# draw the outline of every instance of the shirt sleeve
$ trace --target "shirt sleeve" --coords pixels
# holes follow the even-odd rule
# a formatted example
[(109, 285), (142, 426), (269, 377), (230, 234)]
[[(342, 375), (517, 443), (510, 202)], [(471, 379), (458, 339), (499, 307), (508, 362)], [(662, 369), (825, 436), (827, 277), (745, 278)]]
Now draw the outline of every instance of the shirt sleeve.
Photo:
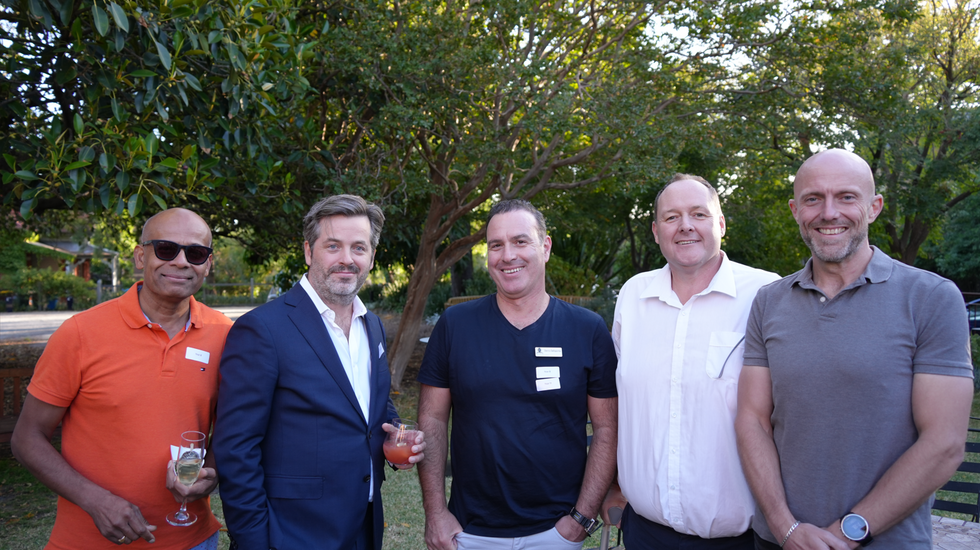
[(594, 398), (610, 398), (617, 397), (616, 378), (616, 370), (618, 363), (615, 347), (610, 333), (601, 317), (595, 314), (596, 322), (593, 333), (592, 351), (593, 355), (593, 367), (590, 374), (587, 394)]
[(970, 354), (969, 324), (961, 293), (951, 281), (943, 280), (932, 291), (927, 300), (918, 300), (915, 305), (916, 346), (913, 358), (913, 372), (968, 377), (973, 378), (973, 371)]
[(82, 363), (80, 359), (81, 340), (76, 318), (69, 318), (53, 334), (48, 341), (44, 351), (37, 363), (28, 388), (29, 393), (41, 401), (54, 406), (66, 408), (73, 402), (81, 386), (82, 372)]
[(752, 366), (769, 367), (767, 350), (765, 344), (765, 337), (762, 329), (765, 304), (769, 289), (763, 286), (758, 292), (753, 302), (746, 326), (743, 366)]
[(419, 383), (435, 387), (444, 388), (449, 388), (449, 366), (450, 338), (447, 319), (450, 315), (443, 314), (438, 321), (429, 339), (417, 379)]

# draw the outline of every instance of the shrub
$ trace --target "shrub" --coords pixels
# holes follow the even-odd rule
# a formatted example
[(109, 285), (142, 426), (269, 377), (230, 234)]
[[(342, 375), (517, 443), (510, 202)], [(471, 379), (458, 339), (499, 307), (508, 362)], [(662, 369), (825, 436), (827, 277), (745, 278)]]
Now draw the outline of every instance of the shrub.
[(75, 309), (85, 309), (94, 305), (95, 295), (94, 283), (88, 282), (81, 278), (63, 272), (45, 269), (23, 268), (4, 280), (6, 286), (15, 293), (22, 297), (33, 296), (36, 308), (40, 310), (44, 308), (49, 299), (72, 296), (75, 303)]

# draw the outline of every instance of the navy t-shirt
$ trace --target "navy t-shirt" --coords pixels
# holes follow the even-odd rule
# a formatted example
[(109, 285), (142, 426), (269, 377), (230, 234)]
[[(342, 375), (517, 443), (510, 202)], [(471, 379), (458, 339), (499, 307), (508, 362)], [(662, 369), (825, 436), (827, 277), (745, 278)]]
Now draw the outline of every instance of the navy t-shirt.
[(616, 398), (615, 373), (617, 360), (611, 336), (600, 315), (552, 297), (547, 310), (537, 321), (521, 330), (510, 324), (497, 307), (496, 294), (447, 308), (431, 335), (418, 378), (421, 384), (450, 389), (452, 400), (451, 464), (453, 477), (449, 507), (466, 533), (500, 538), (528, 536), (550, 529), (576, 503), (586, 463), (587, 397)]

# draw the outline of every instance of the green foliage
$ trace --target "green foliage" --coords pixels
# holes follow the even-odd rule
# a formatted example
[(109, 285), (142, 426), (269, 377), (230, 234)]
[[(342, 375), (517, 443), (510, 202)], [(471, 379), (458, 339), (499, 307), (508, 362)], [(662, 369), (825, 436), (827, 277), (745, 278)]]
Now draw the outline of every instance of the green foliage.
[(16, 207), (25, 219), (50, 207), (135, 214), (176, 204), (219, 201), (219, 192), (225, 184), (255, 187), (238, 179), (238, 163), (247, 166), (251, 174), (262, 173), (259, 153), (268, 146), (261, 124), (274, 119), (276, 98), (304, 91), (303, 81), (294, 79), (290, 64), (304, 35), (291, 28), (289, 4), (278, 1), (245, 4), (228, 2), (143, 0), (121, 4), (89, 0), (71, 2), (4, 0), (6, 21), (0, 30), (0, 89), (6, 101), (0, 102), (0, 178), (4, 204)]
[(85, 309), (94, 304), (95, 294), (94, 284), (72, 275), (63, 272), (44, 269), (22, 268), (8, 278), (4, 279), (3, 283), (6, 288), (21, 296), (33, 295), (35, 302), (35, 306), (39, 309), (43, 309), (50, 298), (74, 297), (75, 309)]
[[(373, 299), (378, 308), (385, 311), (398, 312), (403, 310), (407, 301), (408, 279), (403, 279), (383, 285), (375, 285), (367, 286), (358, 294), (364, 302)], [(427, 298), (424, 313), (426, 318), (443, 312), (445, 303), (452, 296), (451, 285), (447, 277), (436, 283)]]
[(23, 231), (15, 230), (8, 230), (0, 229), (0, 274), (10, 274), (22, 268), (26, 267), (26, 246), (24, 243), (25, 236)]
[(942, 241), (936, 261), (940, 273), (956, 281), (962, 290), (980, 290), (980, 195), (973, 195), (956, 206), (948, 214)]
[(546, 277), (548, 292), (557, 295), (582, 296), (590, 296), (598, 289), (600, 282), (596, 274), (586, 267), (571, 264), (553, 253), (547, 263), (546, 272)]

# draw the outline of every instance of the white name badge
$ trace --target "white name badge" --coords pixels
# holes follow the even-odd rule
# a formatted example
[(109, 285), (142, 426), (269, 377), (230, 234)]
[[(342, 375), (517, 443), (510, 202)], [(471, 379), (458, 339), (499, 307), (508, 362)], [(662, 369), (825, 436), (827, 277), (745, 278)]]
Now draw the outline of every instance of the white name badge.
[(210, 353), (206, 351), (190, 347), (186, 347), (185, 358), (191, 360), (200, 362), (206, 364), (210, 363), (209, 362)]
[(560, 389), (560, 378), (548, 378), (546, 379), (542, 379), (536, 380), (537, 391), (544, 391)]
[(535, 357), (562, 357), (562, 347), (535, 347)]
[(560, 378), (560, 367), (554, 366), (550, 366), (546, 367), (536, 367), (536, 378), (540, 379), (547, 378)]

